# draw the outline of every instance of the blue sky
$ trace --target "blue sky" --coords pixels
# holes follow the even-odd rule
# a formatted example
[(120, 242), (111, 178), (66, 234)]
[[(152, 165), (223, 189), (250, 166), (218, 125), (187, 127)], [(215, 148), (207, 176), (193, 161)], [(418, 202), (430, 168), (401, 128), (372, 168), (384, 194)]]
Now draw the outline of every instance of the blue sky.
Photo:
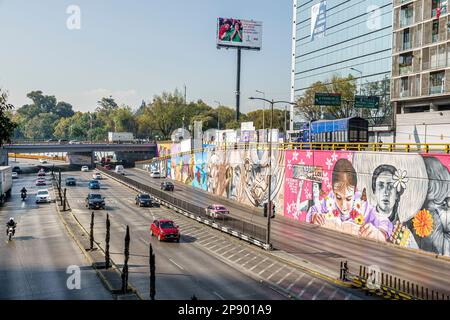
[[(76, 110), (88, 111), (94, 109), (97, 100), (104, 96), (112, 95), (118, 103), (137, 107), (142, 100), (151, 101), (154, 95), (165, 91), (182, 90), (186, 83), (188, 101), (202, 99), (214, 107), (215, 99), (228, 106), (235, 106), (236, 64), (236, 50), (216, 50), (216, 18), (220, 16), (263, 21), (263, 47), (260, 52), (243, 51), (242, 58), (241, 93), (241, 111), (248, 112), (262, 106), (248, 99), (257, 90), (266, 91), (266, 98), (289, 100), (292, 26), (292, 0), (146, 0), (70, 0), (42, 0), (36, 1), (14, 0), (0, 0), (0, 87), (9, 91), (11, 103), (19, 107), (28, 102), (25, 94), (33, 90), (41, 90), (73, 105)], [(81, 10), (81, 30), (69, 30), (65, 24), (70, 15), (66, 13), (68, 5), (78, 5)]]

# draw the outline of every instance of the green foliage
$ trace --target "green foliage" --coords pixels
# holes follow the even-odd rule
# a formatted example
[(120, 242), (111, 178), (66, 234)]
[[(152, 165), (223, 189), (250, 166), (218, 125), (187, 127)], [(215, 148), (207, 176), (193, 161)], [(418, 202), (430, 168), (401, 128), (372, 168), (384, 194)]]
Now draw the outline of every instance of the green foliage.
[[(269, 109), (267, 110), (258, 110), (251, 112), (247, 114), (249, 121), (253, 121), (256, 129), (263, 129), (263, 121), (265, 130), (266, 129), (270, 128), (271, 114), (271, 110)], [(281, 131), (284, 131), (285, 123), (285, 110), (275, 109), (274, 107), (273, 121), (273, 125), (272, 127)], [(290, 114), (288, 110), (286, 110), (286, 127), (289, 128), (289, 118)]]
[(10, 142), (12, 136), (17, 125), (11, 120), (11, 110), (15, 108), (13, 105), (8, 103), (8, 94), (0, 89), (0, 146), (6, 142)]

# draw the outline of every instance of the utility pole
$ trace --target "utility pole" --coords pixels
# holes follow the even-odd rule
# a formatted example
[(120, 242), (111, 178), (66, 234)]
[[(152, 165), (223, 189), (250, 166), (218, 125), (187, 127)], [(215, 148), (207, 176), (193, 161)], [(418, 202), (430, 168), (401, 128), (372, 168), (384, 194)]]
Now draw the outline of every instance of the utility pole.
[(236, 93), (236, 121), (239, 122), (240, 118), (240, 84), (241, 64), (241, 48), (238, 48), (237, 51), (237, 74)]

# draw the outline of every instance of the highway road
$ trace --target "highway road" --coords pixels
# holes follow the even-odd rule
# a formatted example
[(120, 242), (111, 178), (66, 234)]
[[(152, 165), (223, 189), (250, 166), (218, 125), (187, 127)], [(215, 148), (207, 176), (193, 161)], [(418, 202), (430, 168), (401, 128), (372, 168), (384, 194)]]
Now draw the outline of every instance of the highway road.
[[(238, 241), (217, 231), (201, 225), (166, 208), (137, 208), (134, 203), (135, 192), (112, 179), (100, 180), (101, 186), (100, 192), (106, 199), (106, 210), (95, 211), (95, 222), (94, 234), (101, 247), (105, 248), (105, 221), (107, 212), (111, 220), (111, 259), (121, 267), (123, 260), (124, 240), (126, 225), (130, 227), (131, 239), (129, 264), (130, 268), (129, 282), (140, 292), (143, 297), (148, 298), (149, 286), (149, 243), (151, 242), (156, 255), (156, 285), (157, 299), (189, 299), (193, 294), (200, 299), (217, 300), (227, 300), (231, 299), (246, 300), (259, 299), (264, 300), (287, 299), (289, 293), (295, 299), (361, 299), (349, 290), (340, 288), (325, 281), (305, 274), (283, 264), (268, 256), (267, 253), (252, 246)], [(86, 209), (84, 200), (89, 191), (87, 185), (93, 173), (69, 172), (63, 176), (73, 176), (78, 180), (77, 187), (68, 187), (68, 200), (74, 214), (85, 228), (89, 229), (91, 210)], [(155, 218), (172, 218), (181, 228), (182, 237), (180, 243), (158, 242), (156, 238), (150, 238), (149, 226)], [(264, 283), (259, 282), (265, 279)]]
[[(290, 220), (277, 216), (272, 222), (271, 238), (274, 247), (328, 270), (331, 275), (338, 276), (340, 261), (348, 260), (351, 270), (357, 273), (360, 265), (370, 266), (375, 265), (379, 267), (381, 272), (388, 273), (410, 282), (416, 283), (445, 294), (450, 295), (450, 260), (438, 259), (431, 255), (413, 252), (380, 243), (343, 234), (316, 226)], [(254, 208), (219, 197), (198, 189), (175, 181), (175, 195), (179, 198), (205, 207), (213, 203), (224, 203), (229, 209), (231, 214), (244, 220), (251, 221), (261, 226), (267, 226), (267, 218), (253, 214)], [(160, 183), (165, 179), (154, 179), (141, 169), (126, 169), (127, 177), (153, 187), (160, 188)]]
[[(35, 175), (20, 175), (19, 179), (13, 181), (12, 197), (0, 209), (0, 220), (4, 225), (10, 217), (14, 217), (18, 225), (13, 242), (8, 242), (5, 232), (6, 227), (2, 227), (0, 245), (0, 300), (6, 299), (23, 300), (31, 299), (36, 300), (96, 300), (113, 299), (92, 269), (79, 248), (67, 233), (56, 211), (55, 203), (35, 205), (34, 198), (37, 190), (44, 187), (34, 187)], [(67, 280), (73, 274), (67, 274), (68, 266), (79, 266), (81, 273), (81, 285), (80, 290), (70, 290), (67, 285)], [(27, 200), (23, 203), (20, 197), (20, 191), (24, 185), (29, 192)]]

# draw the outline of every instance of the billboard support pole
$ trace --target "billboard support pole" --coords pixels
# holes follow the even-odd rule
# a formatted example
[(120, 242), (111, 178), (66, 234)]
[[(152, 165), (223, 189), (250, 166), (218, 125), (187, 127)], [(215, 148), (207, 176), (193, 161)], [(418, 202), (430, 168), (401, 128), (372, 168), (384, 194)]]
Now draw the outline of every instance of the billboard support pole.
[(240, 117), (240, 84), (241, 64), (241, 48), (237, 48), (237, 74), (236, 93), (236, 121), (238, 121), (239, 123)]

